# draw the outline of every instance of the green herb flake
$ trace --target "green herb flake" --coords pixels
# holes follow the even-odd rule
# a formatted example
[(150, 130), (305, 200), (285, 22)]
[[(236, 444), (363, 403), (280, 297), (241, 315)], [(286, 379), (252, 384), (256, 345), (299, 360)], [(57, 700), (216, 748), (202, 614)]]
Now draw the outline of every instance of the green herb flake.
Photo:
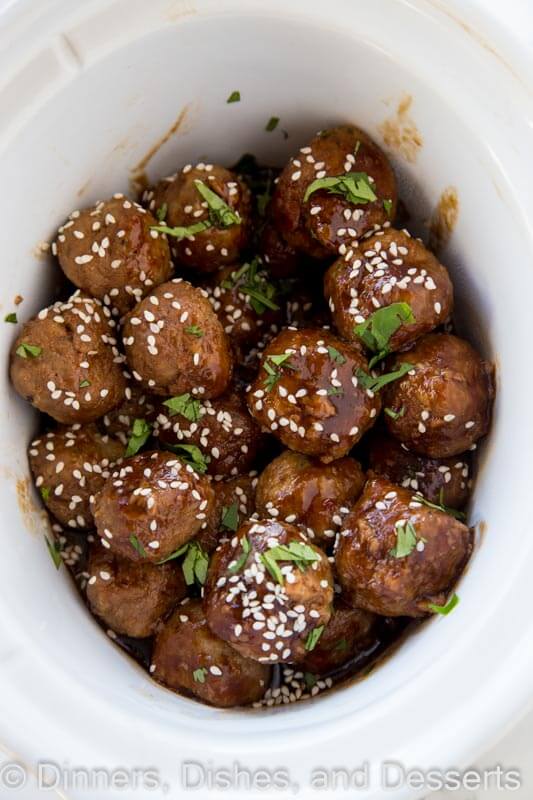
[(320, 190), (325, 190), (331, 194), (341, 195), (350, 203), (356, 205), (363, 205), (377, 200), (377, 196), (372, 188), (368, 174), (363, 172), (351, 172), (343, 175), (323, 178), (314, 180), (307, 188), (304, 197), (305, 203), (313, 193)]
[(265, 127), (265, 131), (270, 132), (274, 131), (278, 125), (279, 124), (280, 118), (275, 116), (272, 116), (267, 123)]
[(249, 554), (251, 550), (251, 546), (249, 541), (246, 536), (245, 536), (240, 539), (240, 543), (242, 548), (242, 552), (238, 559), (228, 568), (228, 573), (235, 574), (241, 571), (241, 570), (245, 565), (247, 561)]
[(388, 416), (394, 420), (401, 418), (405, 415), (405, 406), (403, 406), (397, 411), (389, 407), (384, 407), (384, 413)]
[(234, 90), (229, 96), (227, 99), (226, 103), (229, 104), (233, 103), (240, 102), (241, 98), (241, 96), (240, 91), (236, 90)]
[(79, 383), (79, 388), (85, 388), (90, 386), (91, 384), (92, 383), (88, 380), (84, 380)]
[(390, 555), (396, 559), (400, 559), (408, 556), (416, 548), (418, 543), (417, 534), (414, 526), (409, 520), (400, 520), (395, 524), (396, 538), (396, 546), (390, 550)]
[(355, 145), (353, 154), (355, 158), (356, 157), (357, 157), (361, 144), (360, 140), (357, 140), (356, 144)]
[(388, 217), (392, 216), (391, 215), (393, 203), (392, 199), (384, 199), (383, 201), (383, 205), (384, 209), (386, 212)]
[(168, 207), (167, 203), (164, 203), (157, 209), (156, 213), (156, 217), (161, 223), (166, 218)]
[(335, 396), (342, 397), (344, 394), (342, 387), (338, 387), (332, 386), (327, 388), (327, 395), (330, 396)]
[(226, 507), (223, 507), (222, 512), (221, 523), (223, 527), (234, 532), (238, 530), (239, 524), (239, 516), (238, 503), (236, 502), (231, 505)]
[(279, 310), (279, 306), (274, 300), (278, 292), (277, 287), (268, 280), (265, 272), (260, 270), (261, 260), (257, 257), (246, 263), (231, 276), (232, 280), (228, 288), (237, 288), (246, 298), (255, 312), (259, 315), (263, 314), (267, 308), (271, 310)]
[(199, 586), (203, 586), (206, 580), (209, 563), (209, 557), (198, 542), (193, 541), (188, 543), (186, 556), (182, 564), (182, 569), (186, 583), (190, 586), (196, 582)]
[(169, 227), (165, 225), (150, 226), (150, 230), (155, 230), (177, 239), (179, 241), (189, 238), (193, 238), (197, 234), (202, 232), (212, 227), (212, 224), (210, 220), (203, 220), (186, 227), (182, 226)]
[(170, 412), (169, 416), (172, 417), (178, 414), (192, 422), (197, 422), (200, 418), (200, 412), (201, 406), (200, 401), (189, 393), (187, 393), (170, 398), (162, 403), (163, 405), (168, 408)]
[(194, 325), (190, 325), (185, 328), (185, 332), (198, 338), (202, 338), (204, 334), (202, 329), (197, 325), (193, 324)]
[(397, 369), (389, 373), (386, 373), (376, 377), (370, 375), (360, 368), (356, 368), (355, 376), (364, 388), (369, 390), (375, 393), (380, 390), (386, 385), (401, 378), (411, 370), (414, 369), (414, 365), (404, 361)]
[(268, 376), (265, 380), (264, 385), (267, 391), (271, 391), (280, 379), (282, 375), (282, 369), (295, 369), (295, 367), (291, 365), (289, 360), (292, 354), (275, 354), (267, 356), (267, 358), (263, 360), (262, 367), (266, 371)]
[(171, 554), (157, 562), (158, 566), (166, 563), (177, 558), (187, 552), (189, 544), (187, 543), (171, 553)]
[(179, 457), (182, 462), (191, 466), (197, 473), (204, 474), (207, 470), (208, 465), (210, 458), (202, 453), (201, 449), (195, 445), (183, 444), (172, 445), (170, 448)]
[(147, 556), (146, 552), (143, 546), (138, 537), (132, 534), (129, 538), (129, 541), (132, 546), (142, 558), (146, 558)]
[(38, 346), (27, 343), (21, 343), (16, 350), (16, 354), (20, 357), (25, 359), (30, 358), (36, 358), (40, 356), (42, 352), (42, 348)]
[(460, 521), (465, 521), (467, 517), (465, 513), (463, 512), (447, 506), (442, 502), (443, 496), (443, 491), (441, 488), (440, 497), (440, 502), (437, 504), (431, 502), (421, 495), (419, 494), (414, 495), (413, 499), (430, 508), (441, 511), (451, 516)]
[(330, 359), (335, 363), (342, 365), (346, 362), (346, 358), (335, 348), (329, 345), (327, 348)]
[(452, 597), (449, 599), (445, 605), (441, 606), (432, 603), (428, 603), (428, 609), (434, 613), (439, 614), (443, 616), (447, 616), (459, 603), (459, 597), (455, 592)]
[(305, 650), (310, 653), (316, 646), (323, 632), (325, 626), (322, 625), (315, 628), (310, 631), (305, 643)]
[(310, 690), (316, 685), (317, 681), (317, 676), (310, 672), (305, 672), (304, 675), (304, 679), (307, 689)]
[(338, 652), (343, 652), (347, 650), (348, 648), (348, 643), (346, 639), (342, 638), (334, 645), (333, 650), (333, 651)]
[(45, 503), (48, 501), (51, 493), (51, 489), (49, 487), (41, 486), (39, 490), (41, 497)]
[(17, 314), (14, 312), (7, 314), (4, 319), (4, 322), (16, 324), (18, 322), (17, 318)]
[(132, 427), (132, 431), (130, 435), (124, 457), (129, 457), (135, 455), (144, 445), (150, 436), (152, 428), (150, 424), (144, 419), (135, 419)]
[(49, 554), (53, 562), (56, 569), (58, 570), (61, 565), (63, 560), (61, 555), (61, 551), (55, 541), (51, 541), (46, 535), (45, 540)]
[(223, 199), (206, 185), (203, 181), (196, 179), (194, 182), (197, 190), (208, 206), (209, 216), (211, 223), (219, 228), (225, 228), (241, 224), (241, 219), (238, 213), (233, 210)]
[(354, 329), (354, 333), (358, 336), (368, 349), (375, 353), (369, 364), (370, 369), (389, 353), (389, 341), (403, 323), (411, 324), (416, 322), (409, 304), (402, 302), (397, 302), (379, 309), (372, 313), (364, 322), (357, 325)]
[(297, 541), (293, 541), (286, 545), (277, 545), (264, 552), (261, 556), (261, 560), (274, 578), (278, 583), (283, 584), (283, 574), (278, 566), (278, 562), (293, 562), (302, 572), (311, 564), (321, 559), (314, 549), (305, 543)]
[(204, 667), (197, 669), (193, 671), (193, 677), (194, 681), (201, 684), (205, 683), (206, 676), (208, 675), (208, 670)]

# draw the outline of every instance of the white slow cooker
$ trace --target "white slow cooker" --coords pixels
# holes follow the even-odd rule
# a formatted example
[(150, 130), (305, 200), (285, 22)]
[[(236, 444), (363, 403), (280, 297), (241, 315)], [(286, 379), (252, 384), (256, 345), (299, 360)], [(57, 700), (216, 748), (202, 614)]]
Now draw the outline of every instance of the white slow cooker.
[[(38, 419), (10, 388), (5, 367), (0, 396), (3, 429), (0, 444), (1, 555), (0, 560), (0, 758), (30, 770), (19, 796), (32, 799), (39, 760), (65, 766), (155, 768), (162, 778), (158, 788), (58, 788), (43, 795), (73, 798), (183, 797), (181, 762), (202, 762), (206, 771), (237, 764), (248, 769), (286, 767), (290, 772), (290, 788), (211, 788), (206, 781), (190, 792), (198, 797), (343, 796), (309, 785), (313, 768), (369, 766), (370, 785), (348, 796), (415, 798), (427, 789), (404, 784), (388, 791), (380, 773), (383, 762), (401, 762), (407, 767), (463, 767), (506, 729), (533, 696), (531, 587), (533, 568), (530, 455), (533, 451), (530, 281), (533, 274), (533, 184), (530, 165), (533, 148), (533, 80), (506, 36), (464, 3), (433, 0), (20, 0), (7, 6), (0, 20), (1, 315), (12, 311), (15, 296), (22, 296), (18, 319), (26, 320), (49, 301), (55, 278), (53, 262), (39, 249), (70, 210), (130, 189), (130, 179), (144, 169), (151, 180), (200, 157), (231, 165), (244, 151), (280, 164), (317, 129), (346, 120), (362, 126), (388, 149), (417, 228), (424, 231), (444, 189), (453, 186), (459, 199), (458, 219), (441, 257), (450, 270), (456, 287), (459, 321), (477, 346), (498, 365), (498, 395), (492, 432), (482, 452), (471, 516), (480, 531), (477, 550), (458, 589), (462, 601), (453, 614), (426, 624), (368, 677), (307, 702), (260, 712), (212, 709), (159, 688), (103, 634), (86, 611), (64, 568), (56, 573), (43, 541), (46, 523), (28, 481), (26, 447)], [(0, 339), (0, 358), (5, 366), (14, 329), (7, 324)], [(274, 133), (263, 130), (271, 115), (282, 119)], [(227, 105), (226, 98), (239, 89), (242, 102)], [(18, 787), (0, 788), (2, 800)]]

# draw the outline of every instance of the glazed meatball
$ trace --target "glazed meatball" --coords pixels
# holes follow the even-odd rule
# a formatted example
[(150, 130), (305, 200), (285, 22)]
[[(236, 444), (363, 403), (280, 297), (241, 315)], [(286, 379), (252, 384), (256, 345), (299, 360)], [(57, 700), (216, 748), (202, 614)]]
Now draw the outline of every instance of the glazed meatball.
[(93, 513), (98, 533), (104, 547), (133, 561), (145, 561), (158, 562), (166, 558), (197, 534), (206, 523), (214, 498), (209, 479), (197, 474), (190, 465), (185, 465), (171, 454), (157, 451), (134, 456), (125, 460), (119, 469), (113, 472), (93, 501)]
[(229, 384), (232, 373), (232, 358), (229, 340), (208, 301), (205, 292), (180, 279), (176, 279), (158, 287), (127, 315), (123, 331), (123, 339), (127, 360), (135, 380), (152, 393), (162, 395), (177, 395), (188, 392), (207, 398), (217, 397), (225, 391)]
[(125, 390), (125, 399), (121, 404), (103, 417), (102, 422), (106, 432), (114, 436), (126, 445), (131, 435), (133, 424), (136, 419), (152, 419), (160, 398), (155, 398), (145, 392), (139, 387), (135, 385), (128, 385)]
[(124, 398), (125, 382), (121, 367), (123, 356), (118, 352), (113, 330), (109, 323), (109, 311), (98, 300), (84, 296), (77, 290), (67, 302), (58, 302), (43, 310), (25, 325), (12, 346), (10, 368), (11, 379), (17, 392), (39, 409), (61, 423), (68, 424), (92, 422), (116, 407)]
[(246, 472), (251, 468), (265, 438), (258, 425), (250, 415), (242, 397), (235, 392), (215, 400), (200, 400), (193, 398), (191, 394), (181, 395), (170, 399), (160, 406), (154, 427), (154, 435), (166, 445), (193, 444), (201, 448), (209, 459), (207, 471), (217, 479), (233, 476)]
[(155, 680), (172, 689), (192, 694), (210, 705), (221, 707), (244, 706), (261, 699), (271, 680), (271, 667), (244, 657), (210, 631), (200, 601), (190, 600), (178, 607), (156, 636), (150, 671)]
[[(290, 246), (315, 258), (325, 258), (368, 231), (382, 226), (394, 217), (397, 198), (396, 181), (391, 167), (385, 155), (366, 133), (350, 124), (321, 132), (290, 161), (281, 174), (272, 201), (272, 214), (277, 230)], [(348, 184), (355, 192), (342, 191), (343, 183), (329, 189), (321, 188), (306, 197), (314, 182), (326, 178), (339, 177), (352, 174)]]
[(263, 662), (292, 662), (302, 660), (317, 639), (330, 618), (333, 595), (333, 578), (327, 557), (319, 548), (311, 544), (305, 535), (295, 526), (270, 520), (252, 520), (243, 524), (232, 538), (222, 543), (212, 557), (205, 588), (204, 603), (209, 626), (216, 635), (223, 639), (244, 656)]
[(326, 331), (286, 329), (271, 342), (264, 352), (259, 374), (247, 393), (248, 405), (252, 414), (264, 428), (275, 434), (285, 446), (298, 452), (317, 457), (324, 463), (328, 463), (347, 454), (372, 424), (380, 408), (380, 400), (371, 390), (363, 388), (357, 376), (358, 369), (367, 372), (368, 366), (364, 357), (355, 346), (346, 343)]
[(116, 308), (122, 314), (135, 305), (154, 287), (170, 278), (172, 271), (168, 242), (152, 227), (158, 224), (156, 219), (142, 207), (117, 193), (110, 201), (99, 202), (91, 208), (72, 212), (66, 223), (60, 227), (55, 247), (61, 268), (74, 285), (91, 295)]
[(251, 472), (247, 475), (242, 475), (236, 478), (213, 483), (215, 500), (207, 527), (198, 535), (197, 540), (206, 553), (211, 553), (218, 545), (222, 539), (230, 537), (242, 524), (254, 514), (256, 509), (255, 503), (256, 489), (258, 480), (256, 472)]
[(266, 268), (271, 275), (276, 278), (288, 278), (297, 274), (303, 266), (302, 254), (297, 251), (288, 244), (283, 238), (271, 220), (267, 220), (266, 224), (263, 227), (259, 238), (258, 251), (261, 258), (265, 264)]
[(360, 609), (351, 608), (342, 601), (336, 599), (332, 615), (317, 644), (313, 650), (307, 654), (305, 660), (301, 666), (307, 671), (321, 675), (328, 673), (360, 655), (377, 643), (376, 623), (378, 618), (371, 612)]
[(372, 438), (368, 452), (370, 469), (375, 473), (383, 476), (393, 483), (420, 493), (431, 502), (455, 509), (462, 509), (468, 500), (471, 488), (470, 471), (470, 455), (466, 453), (453, 457), (439, 459), (422, 456), (412, 452), (404, 445), (391, 437), (381, 434)]
[(115, 633), (138, 638), (150, 636), (155, 632), (157, 624), (186, 594), (186, 586), (180, 569), (173, 562), (159, 566), (148, 563), (135, 563), (97, 545), (91, 549), (87, 570), (89, 577), (87, 583), (87, 596), (92, 612), (105, 622)]
[(359, 495), (365, 481), (364, 474), (358, 462), (347, 456), (326, 465), (299, 453), (287, 450), (271, 462), (260, 475), (257, 487), (256, 502), (258, 514), (264, 517), (273, 517), (277, 520), (304, 526), (309, 537), (318, 541), (333, 537), (342, 524), (342, 520)]
[(324, 286), (335, 326), (340, 335), (347, 340), (357, 339), (356, 326), (368, 320), (378, 309), (398, 303), (407, 303), (411, 312), (409, 319), (404, 319), (388, 341), (387, 351), (403, 349), (447, 320), (451, 313), (453, 305), (453, 288), (447, 271), (420, 241), (411, 237), (407, 232), (388, 228), (364, 239), (350, 247), (344, 256), (337, 260), (326, 273)]
[(387, 415), (385, 419), (389, 432), (415, 452), (435, 458), (450, 457), (467, 451), (481, 437), (487, 433), (490, 424), (494, 387), (492, 365), (482, 359), (469, 343), (455, 336), (446, 334), (431, 334), (422, 339), (409, 351), (396, 355), (394, 364), (408, 363), (414, 365), (412, 369), (400, 379), (388, 385), (384, 393), (384, 406), (392, 409), (397, 414), (394, 418)]
[[(180, 265), (204, 272), (213, 272), (221, 266), (234, 263), (248, 242), (250, 232), (251, 196), (248, 188), (236, 175), (223, 167), (216, 165), (199, 163), (195, 166), (187, 165), (179, 172), (161, 181), (154, 189), (145, 193), (143, 201), (154, 214), (161, 218), (164, 226), (182, 229), (179, 236), (168, 234), (172, 254)], [(214, 197), (208, 200), (203, 195), (214, 192)], [(194, 229), (187, 234), (183, 229), (190, 229), (192, 225)], [(222, 210), (216, 210), (222, 204)]]
[(61, 525), (74, 529), (85, 529), (93, 527), (93, 520), (90, 506), (90, 498), (101, 489), (117, 462), (124, 454), (124, 449), (121, 443), (111, 437), (102, 435), (94, 424), (83, 426), (77, 424), (70, 427), (60, 427), (56, 430), (42, 435), (30, 443), (29, 451), (29, 462), (35, 483), (47, 508)]
[(362, 495), (345, 521), (336, 552), (336, 564), (339, 581), (355, 606), (381, 615), (418, 617), (430, 612), (430, 604), (443, 605), (448, 593), (459, 577), (471, 553), (472, 537), (468, 527), (444, 512), (427, 506), (409, 490), (395, 485), (380, 477), (368, 480)]
[(270, 332), (274, 335), (279, 331), (283, 320), (282, 303), (277, 286), (272, 282), (267, 272), (262, 268), (257, 259), (248, 263), (227, 267), (217, 272), (213, 283), (206, 288), (211, 303), (224, 329), (241, 360), (243, 355), (260, 341), (264, 334)]

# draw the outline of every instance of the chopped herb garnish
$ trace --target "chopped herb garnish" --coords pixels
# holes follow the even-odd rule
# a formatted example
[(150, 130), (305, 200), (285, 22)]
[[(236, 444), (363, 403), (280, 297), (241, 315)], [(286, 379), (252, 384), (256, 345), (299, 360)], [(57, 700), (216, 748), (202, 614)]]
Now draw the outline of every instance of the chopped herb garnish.
[(399, 329), (404, 322), (412, 324), (416, 321), (412, 313), (411, 307), (406, 302), (397, 302), (379, 309), (372, 313), (364, 322), (357, 325), (354, 330), (355, 334), (359, 337), (368, 349), (375, 353), (369, 364), (370, 369), (389, 353), (389, 342), (394, 333)]
[(227, 529), (235, 532), (239, 526), (239, 516), (238, 503), (236, 502), (231, 505), (227, 507), (223, 507), (222, 512), (221, 523), (223, 527)]
[(377, 377), (373, 377), (360, 368), (356, 369), (355, 375), (363, 387), (375, 393), (381, 389), (386, 385), (402, 377), (408, 372), (414, 368), (414, 365), (404, 361), (397, 369), (389, 373), (386, 373)]
[(275, 130), (279, 123), (280, 119), (279, 117), (272, 116), (269, 120), (265, 127), (266, 132), (271, 132)]
[(84, 380), (79, 383), (79, 388), (85, 388), (91, 385), (91, 382), (88, 380)]
[(396, 544), (394, 548), (390, 550), (390, 555), (395, 558), (399, 559), (408, 556), (417, 547), (418, 541), (424, 542), (423, 538), (418, 539), (415, 527), (409, 520), (400, 520), (395, 524), (396, 538)]
[(180, 458), (180, 460), (189, 465), (197, 472), (202, 474), (206, 472), (210, 457), (203, 454), (199, 447), (195, 445), (183, 444), (171, 445), (173, 446), (165, 445)]
[(189, 393), (187, 393), (170, 398), (162, 403), (167, 407), (171, 413), (168, 415), (171, 417), (177, 414), (179, 414), (192, 422), (197, 422), (200, 417), (200, 410), (201, 406), (200, 401)]
[(36, 358), (40, 356), (42, 352), (42, 348), (38, 346), (27, 343), (21, 343), (16, 350), (16, 354), (22, 358)]
[(198, 542), (193, 541), (187, 544), (187, 553), (182, 564), (182, 569), (186, 583), (190, 586), (196, 583), (201, 586), (205, 584), (209, 562), (209, 557)]
[(267, 356), (271, 362), (277, 366), (281, 366), (290, 358), (291, 354), (289, 353), (285, 353), (283, 354), (276, 354)]
[(208, 670), (204, 667), (197, 669), (193, 671), (193, 677), (194, 681), (202, 684), (205, 683), (206, 676), (208, 675)]
[(152, 427), (145, 419), (135, 419), (132, 428), (130, 436), (124, 456), (127, 457), (134, 455), (141, 449), (148, 439), (151, 433)]
[(260, 315), (268, 308), (272, 310), (278, 310), (279, 306), (273, 301), (278, 292), (277, 287), (268, 281), (267, 277), (265, 272), (260, 270), (261, 262), (257, 257), (244, 264), (244, 265), (231, 275), (231, 280), (223, 282), (223, 287), (231, 289), (235, 287), (246, 296), (255, 312)]
[(330, 359), (336, 363), (340, 365), (344, 364), (346, 362), (346, 358), (335, 348), (329, 345), (327, 348)]
[(180, 241), (187, 238), (193, 237), (197, 234), (202, 232), (212, 227), (212, 224), (210, 220), (203, 220), (186, 227), (182, 226), (169, 227), (164, 225), (154, 226), (150, 226), (150, 228), (173, 237)]
[(315, 628), (310, 631), (305, 644), (305, 650), (309, 652), (313, 650), (316, 646), (323, 632), (325, 626), (322, 625)]
[(17, 323), (17, 314), (14, 312), (7, 314), (3, 320), (7, 323)]
[(313, 688), (317, 682), (317, 676), (312, 673), (308, 672), (304, 672), (304, 679), (307, 689), (309, 690)]
[(234, 90), (229, 96), (227, 100), (227, 104), (238, 102), (240, 102), (241, 98), (241, 96), (240, 91), (236, 90)]
[(344, 651), (348, 649), (348, 643), (346, 639), (342, 638), (334, 645), (333, 650), (336, 651)]
[(44, 502), (47, 502), (50, 496), (51, 490), (49, 487), (41, 486), (39, 490), (42, 498)]
[(449, 614), (459, 603), (459, 597), (455, 592), (452, 597), (448, 600), (446, 604), (442, 606), (437, 605), (432, 603), (428, 603), (428, 609), (434, 613), (439, 614), (445, 616)]
[(403, 406), (397, 411), (389, 407), (384, 407), (384, 413), (388, 415), (392, 419), (396, 420), (404, 416), (405, 412), (405, 406)]
[(357, 157), (361, 144), (360, 140), (357, 140), (356, 144), (355, 145), (353, 154), (355, 158), (356, 157)]
[(167, 211), (168, 211), (168, 207), (167, 203), (163, 203), (157, 210), (156, 212), (156, 216), (159, 222), (163, 221), (166, 217)]
[(158, 566), (159, 565), (166, 563), (177, 558), (187, 552), (189, 544), (186, 543), (166, 557), (157, 562)]
[(313, 548), (302, 542), (294, 541), (286, 545), (278, 545), (273, 547), (261, 554), (261, 560), (272, 576), (278, 583), (283, 584), (283, 575), (279, 567), (277, 562), (282, 561), (287, 561), (294, 562), (299, 569), (303, 571), (311, 564), (319, 560), (320, 557)]
[[(262, 368), (266, 371), (268, 376), (265, 380), (264, 385), (267, 391), (271, 391), (282, 376), (282, 368), (295, 369), (288, 360), (291, 356), (291, 354), (283, 354), (275, 355), (270, 355), (263, 361)], [(270, 360), (272, 364), (269, 363)]]
[(260, 217), (264, 217), (266, 213), (266, 210), (271, 198), (270, 181), (268, 181), (267, 185), (264, 191), (260, 194), (256, 195), (256, 203), (258, 212)]
[(368, 174), (363, 172), (353, 172), (338, 176), (324, 178), (315, 180), (308, 186), (304, 196), (305, 203), (313, 193), (320, 190), (327, 190), (328, 193), (342, 195), (350, 203), (358, 205), (365, 204), (377, 200), (377, 196), (371, 186)]
[(194, 181), (196, 188), (208, 206), (210, 222), (220, 228), (225, 228), (241, 224), (241, 218), (221, 197), (212, 190), (202, 181), (198, 179)]
[(240, 539), (240, 543), (242, 548), (242, 552), (238, 559), (229, 567), (228, 571), (232, 574), (238, 573), (243, 568), (246, 563), (249, 554), (251, 550), (251, 546), (246, 536), (245, 536)]
[(56, 569), (59, 569), (61, 565), (63, 560), (61, 556), (61, 551), (55, 541), (51, 541), (47, 536), (44, 536), (48, 551)]
[(344, 393), (342, 387), (337, 387), (331, 386), (333, 387), (328, 387), (327, 391), (327, 395), (330, 396), (337, 396), (342, 397)]
[(138, 537), (132, 534), (129, 538), (129, 541), (132, 546), (137, 552), (141, 557), (145, 558), (147, 555), (145, 550), (143, 546)]
[(453, 517), (458, 520), (462, 521), (466, 521), (466, 514), (463, 512), (452, 508), (445, 505), (442, 501), (443, 493), (442, 495), (443, 490), (441, 488), (440, 496), (440, 500), (439, 504), (433, 503), (431, 502), (421, 495), (417, 494), (414, 497), (415, 500), (430, 508), (441, 511)]
[(185, 332), (198, 338), (202, 338), (204, 334), (202, 329), (197, 325), (193, 324), (193, 325), (188, 326), (185, 328)]
[(386, 212), (389, 217), (391, 216), (392, 207), (393, 203), (391, 199), (384, 199), (383, 202), (383, 206)]

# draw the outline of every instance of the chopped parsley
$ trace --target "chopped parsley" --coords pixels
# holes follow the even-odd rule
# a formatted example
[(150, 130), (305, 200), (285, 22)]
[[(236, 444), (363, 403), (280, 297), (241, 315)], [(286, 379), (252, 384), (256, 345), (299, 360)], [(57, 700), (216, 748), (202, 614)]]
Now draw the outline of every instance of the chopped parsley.
[(218, 228), (225, 228), (241, 224), (241, 218), (222, 198), (208, 187), (203, 181), (196, 179), (194, 182), (197, 190), (208, 206), (209, 216), (210, 222)]
[(42, 498), (44, 502), (48, 502), (50, 495), (51, 491), (52, 490), (48, 487), (41, 486), (39, 490)]
[(238, 559), (228, 568), (228, 572), (235, 574), (239, 572), (245, 565), (251, 550), (251, 546), (246, 536), (245, 536), (240, 539), (240, 543), (242, 548), (242, 552)]
[(202, 338), (204, 334), (203, 331), (198, 325), (193, 324), (185, 328), (185, 332), (198, 338)]
[(278, 125), (279, 124), (280, 118), (275, 116), (272, 116), (267, 123), (265, 127), (265, 131), (270, 132), (274, 131)]
[(415, 500), (430, 508), (441, 511), (453, 517), (458, 520), (462, 521), (466, 521), (466, 514), (463, 512), (447, 506), (442, 502), (443, 496), (443, 488), (440, 492), (439, 503), (437, 504), (431, 502), (420, 494), (416, 494), (414, 497)]
[(23, 342), (18, 346), (16, 350), (16, 354), (20, 357), (25, 359), (30, 358), (36, 358), (40, 356), (42, 352), (42, 347)]
[(278, 561), (287, 561), (294, 562), (299, 569), (303, 572), (311, 564), (319, 560), (320, 557), (313, 548), (303, 542), (293, 541), (286, 545), (281, 544), (273, 547), (261, 554), (260, 558), (262, 562), (271, 575), (278, 583), (283, 584), (283, 575), (278, 565)]
[(240, 102), (241, 98), (241, 96), (240, 91), (236, 90), (234, 90), (229, 96), (227, 99), (226, 103), (229, 104), (237, 102)]
[(181, 395), (170, 398), (162, 403), (170, 410), (170, 417), (179, 414), (192, 422), (197, 422), (200, 417), (200, 410), (201, 406), (200, 401), (189, 393), (186, 393)]
[(222, 509), (221, 524), (224, 528), (235, 532), (239, 526), (239, 517), (238, 502), (233, 503), (233, 504)]
[(324, 624), (315, 628), (310, 631), (305, 643), (305, 650), (308, 652), (312, 651), (316, 646), (324, 630)]
[(180, 241), (184, 239), (193, 237), (197, 234), (202, 232), (212, 227), (210, 220), (203, 220), (188, 226), (181, 226), (169, 227), (165, 225), (150, 226), (150, 228), (173, 237)]
[(310, 672), (305, 672), (304, 675), (304, 679), (307, 689), (309, 690), (313, 688), (317, 682), (317, 676)]
[(405, 406), (403, 406), (397, 411), (389, 407), (384, 407), (384, 413), (388, 416), (394, 420), (396, 420), (404, 416), (405, 412)]
[(336, 363), (342, 365), (346, 362), (346, 358), (335, 348), (329, 345), (327, 348), (330, 359)]
[(357, 325), (354, 329), (354, 333), (360, 338), (367, 348), (375, 354), (369, 363), (370, 369), (389, 353), (389, 342), (394, 333), (405, 323), (411, 324), (416, 322), (409, 304), (402, 302), (397, 302), (379, 309), (372, 313), (364, 322)]
[(205, 683), (206, 676), (208, 675), (208, 670), (204, 667), (197, 669), (193, 671), (193, 677), (194, 681), (201, 684)]
[(91, 385), (91, 382), (88, 380), (84, 380), (79, 383), (79, 388), (85, 388)]
[(141, 557), (146, 558), (147, 554), (143, 546), (138, 537), (132, 534), (129, 538), (129, 541), (132, 546), (137, 552)]
[(389, 373), (386, 373), (376, 377), (370, 375), (360, 368), (356, 368), (355, 375), (363, 387), (375, 393), (380, 390), (386, 385), (402, 377), (415, 367), (413, 365), (407, 362), (403, 362), (397, 369)]
[(308, 186), (304, 196), (305, 203), (313, 193), (320, 190), (326, 190), (331, 194), (342, 195), (349, 203), (358, 205), (365, 204), (377, 200), (377, 196), (371, 186), (368, 174), (363, 172), (354, 172), (332, 177), (325, 177), (321, 179), (316, 179)]
[(257, 257), (246, 263), (221, 284), (224, 289), (231, 289), (236, 287), (238, 291), (244, 294), (254, 311), (259, 315), (263, 314), (267, 308), (273, 310), (279, 310), (279, 305), (273, 301), (278, 292), (277, 286), (268, 281), (266, 273), (260, 269), (261, 262)]
[(14, 312), (7, 314), (3, 320), (7, 323), (12, 323), (16, 324), (18, 322), (17, 318), (17, 314)]
[(347, 650), (348, 648), (348, 643), (346, 639), (342, 638), (334, 645), (333, 650), (334, 651), (339, 652), (343, 652)]
[(56, 542), (51, 540), (45, 535), (45, 540), (49, 554), (53, 562), (56, 569), (59, 569), (61, 565), (63, 560), (61, 556), (61, 551)]
[(342, 397), (344, 393), (342, 387), (338, 387), (332, 386), (327, 388), (327, 395), (330, 396), (337, 396)]
[(136, 454), (144, 445), (150, 436), (152, 428), (151, 424), (144, 419), (135, 419), (133, 424), (132, 429), (125, 453), (123, 457), (128, 457)]
[(186, 583), (190, 586), (196, 583), (201, 586), (205, 583), (209, 562), (209, 557), (198, 542), (192, 541), (183, 545), (165, 558), (157, 562), (158, 565), (162, 565), (183, 555), (185, 555), (182, 565), (182, 570)]
[(280, 379), (282, 375), (282, 369), (296, 369), (289, 362), (291, 354), (286, 353), (284, 354), (279, 354), (269, 355), (263, 362), (262, 367), (267, 373), (267, 377), (264, 382), (264, 385), (267, 391), (271, 391)]
[(392, 199), (384, 199), (383, 201), (383, 205), (384, 209), (389, 217), (391, 216), (392, 207), (393, 203)]
[(395, 558), (399, 559), (408, 556), (417, 546), (419, 541), (424, 544), (426, 540), (421, 537), (418, 538), (416, 530), (413, 524), (408, 520), (400, 520), (395, 524), (396, 538), (396, 546), (390, 550), (390, 555)]
[(166, 447), (176, 454), (181, 461), (189, 465), (197, 472), (201, 474), (206, 473), (210, 457), (203, 454), (200, 448), (195, 445), (189, 444), (177, 444), (175, 445), (166, 445)]
[(156, 217), (161, 223), (166, 218), (168, 207), (167, 203), (164, 203), (157, 209), (156, 213)]
[(432, 603), (428, 603), (428, 609), (434, 613), (446, 616), (458, 605), (459, 601), (459, 597), (455, 592), (452, 597), (449, 599), (445, 605), (440, 606)]

